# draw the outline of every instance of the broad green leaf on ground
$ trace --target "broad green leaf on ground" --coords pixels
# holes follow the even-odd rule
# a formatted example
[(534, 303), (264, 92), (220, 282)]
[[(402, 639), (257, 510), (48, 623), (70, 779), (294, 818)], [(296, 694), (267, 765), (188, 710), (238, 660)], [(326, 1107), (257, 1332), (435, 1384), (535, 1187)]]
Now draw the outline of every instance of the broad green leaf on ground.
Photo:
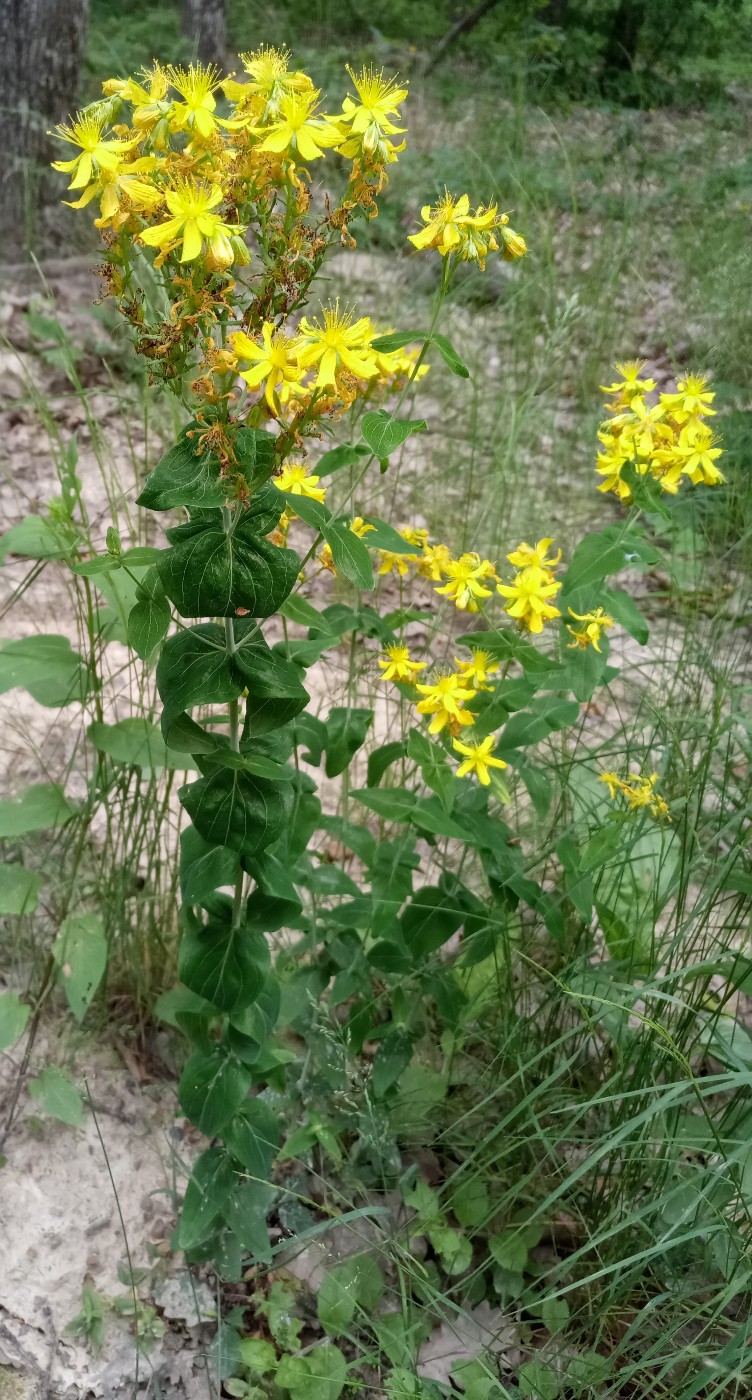
[(415, 891), (412, 899), (401, 915), (400, 922), (405, 941), (414, 959), (421, 959), (442, 946), (460, 927), (464, 918), (464, 910), (458, 907), (457, 901), (438, 887), (427, 886)]
[(72, 648), (67, 638), (59, 635), (40, 635), (0, 642), (0, 695), (16, 687), (23, 687), (42, 705), (57, 708), (76, 701), (83, 702), (89, 689), (89, 671), (84, 661)]
[(52, 952), (58, 967), (59, 980), (65, 991), (71, 1010), (78, 1021), (82, 1021), (102, 978), (107, 962), (108, 948), (101, 920), (97, 914), (92, 913), (70, 917), (62, 923), (59, 935), (52, 947)]
[(0, 915), (20, 915), (33, 913), (37, 906), (39, 889), (42, 883), (42, 876), (37, 872), (28, 869), (18, 862), (0, 864)]
[(71, 1126), (80, 1126), (85, 1120), (83, 1101), (79, 1091), (69, 1077), (56, 1067), (49, 1066), (44, 1069), (39, 1077), (29, 1082), (29, 1092), (41, 1111)]
[(337, 777), (349, 764), (354, 755), (364, 742), (373, 720), (373, 710), (360, 708), (334, 707), (330, 711), (326, 721), (327, 736), (326, 743), (326, 762), (325, 769), (327, 777)]
[(199, 704), (222, 704), (239, 696), (244, 686), (232, 675), (223, 628), (214, 623), (203, 623), (176, 633), (164, 643), (157, 666), (156, 681), (161, 699), (171, 712), (178, 712)]
[(0, 995), (0, 1052), (9, 1048), (19, 1039), (27, 1024), (30, 1012), (30, 1006), (21, 1002), (17, 994), (13, 992), (7, 991)]
[(166, 552), (157, 566), (166, 594), (184, 617), (233, 616), (241, 609), (254, 618), (267, 617), (277, 611), (292, 589), (299, 573), (300, 561), (294, 551), (277, 547), (256, 533), (254, 518), (244, 513), (232, 533), (225, 533), (220, 519), (210, 524), (200, 521), (171, 531), (172, 548)]
[(493, 1259), (503, 1268), (515, 1273), (522, 1273), (527, 1264), (529, 1256), (529, 1250), (522, 1232), (510, 1229), (489, 1237), (488, 1246)]
[(180, 1080), (179, 1097), (182, 1109), (196, 1127), (207, 1136), (212, 1137), (222, 1132), (226, 1125), (237, 1112), (247, 1093), (251, 1083), (251, 1072), (221, 1044), (217, 1043), (208, 1048), (194, 1051), (185, 1066)]
[(0, 564), (10, 554), (39, 559), (65, 558), (75, 547), (78, 536), (74, 527), (60, 525), (45, 516), (30, 515), (25, 517), (21, 522), (0, 536)]
[(347, 1362), (341, 1350), (330, 1342), (316, 1346), (306, 1357), (283, 1355), (275, 1376), (275, 1384), (290, 1394), (290, 1400), (337, 1400), (345, 1386), (347, 1375)]
[(68, 802), (61, 787), (55, 784), (38, 784), (27, 788), (20, 796), (0, 801), (0, 838), (12, 838), (43, 830), (53, 829), (64, 825), (74, 814), (76, 809)]
[(239, 1011), (253, 1002), (263, 986), (268, 967), (268, 945), (264, 936), (219, 920), (210, 920), (206, 926), (196, 926), (185, 931), (180, 942), (178, 969), (181, 981), (192, 991), (223, 1011), (230, 1013)]
[(317, 1313), (319, 1321), (327, 1334), (335, 1337), (346, 1332), (355, 1314), (358, 1303), (358, 1286), (360, 1271), (364, 1266), (363, 1260), (352, 1258), (327, 1272), (317, 1292)]
[(250, 856), (257, 854), (283, 834), (293, 803), (288, 785), (280, 785), (239, 770), (222, 768), (180, 789), (179, 796), (197, 830), (209, 843), (228, 846)]
[(178, 1236), (180, 1248), (189, 1250), (195, 1247), (210, 1234), (213, 1226), (220, 1216), (236, 1180), (236, 1174), (231, 1161), (224, 1149), (217, 1147), (211, 1147), (196, 1159), (186, 1190), (180, 1221)]
[(396, 419), (384, 409), (367, 412), (364, 416), (361, 425), (363, 438), (375, 456), (381, 459), (386, 458), (412, 434), (426, 430), (426, 422), (422, 419)]
[(414, 1038), (402, 1029), (394, 1029), (380, 1043), (372, 1065), (371, 1084), (375, 1097), (380, 1100), (397, 1081), (410, 1062), (413, 1052)]
[(247, 1179), (237, 1179), (223, 1210), (223, 1217), (228, 1227), (239, 1240), (243, 1248), (249, 1251), (254, 1259), (260, 1263), (271, 1263), (273, 1256), (266, 1220), (267, 1213), (275, 1192), (265, 1184)]

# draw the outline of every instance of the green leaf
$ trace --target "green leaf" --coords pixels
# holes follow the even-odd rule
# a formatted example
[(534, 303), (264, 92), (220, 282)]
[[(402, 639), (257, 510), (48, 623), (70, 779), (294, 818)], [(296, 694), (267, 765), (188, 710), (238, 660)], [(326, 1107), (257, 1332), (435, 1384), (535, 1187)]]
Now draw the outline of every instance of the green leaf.
[(456, 1229), (440, 1225), (429, 1231), (429, 1239), (432, 1247), (440, 1257), (445, 1272), (451, 1276), (458, 1275), (465, 1272), (471, 1266), (473, 1250), (472, 1242)]
[(250, 856), (257, 854), (281, 836), (285, 830), (292, 804), (289, 786), (276, 784), (243, 771), (221, 768), (201, 779), (180, 789), (179, 797), (199, 833), (211, 844), (228, 846)]
[(242, 642), (232, 657), (232, 674), (248, 692), (247, 706), (252, 734), (259, 735), (284, 725), (297, 716), (309, 701), (309, 694), (302, 682), (300, 672), (294, 663), (270, 650), (263, 640)]
[(30, 1014), (30, 1009), (29, 1005), (22, 1003), (16, 993), (8, 991), (0, 994), (0, 1052), (9, 1048), (19, 1039), (25, 1028)]
[(444, 836), (472, 843), (474, 839), (472, 832), (458, 823), (449, 816), (440, 800), (434, 797), (417, 801), (411, 812), (411, 821), (421, 829), (428, 831), (435, 835)]
[(344, 467), (356, 465), (360, 460), (369, 455), (368, 448), (361, 444), (343, 444), (325, 452), (315, 465), (314, 471), (320, 477), (326, 476)]
[(583, 849), (580, 861), (580, 871), (586, 872), (606, 864), (619, 850), (621, 843), (621, 828), (619, 824), (612, 822), (603, 826), (588, 840)]
[(59, 980), (65, 991), (71, 1009), (78, 1022), (82, 1021), (103, 976), (107, 964), (108, 948), (100, 916), (92, 913), (70, 917), (62, 923), (59, 935), (52, 946), (52, 953), (59, 970)]
[(560, 1392), (559, 1380), (552, 1368), (542, 1362), (534, 1359), (523, 1363), (518, 1370), (517, 1376), (520, 1392), (526, 1400), (556, 1400)]
[(358, 1289), (359, 1267), (357, 1259), (349, 1259), (339, 1266), (327, 1272), (318, 1289), (317, 1296), (317, 1316), (325, 1332), (332, 1336), (337, 1336), (346, 1332), (354, 1316), (358, 1302)]
[(23, 687), (41, 704), (51, 708), (58, 708), (73, 702), (82, 702), (88, 693), (90, 677), (86, 664), (77, 652), (72, 649), (69, 640), (64, 636), (41, 634), (0, 643), (0, 695), (16, 687)]
[(317, 609), (304, 597), (299, 593), (292, 593), (280, 607), (281, 614), (288, 620), (329, 635), (332, 631), (325, 615)]
[(475, 1228), (483, 1225), (492, 1213), (491, 1201), (485, 1181), (479, 1176), (471, 1176), (466, 1173), (454, 1190), (451, 1200), (451, 1208), (459, 1223), (466, 1227)]
[(196, 1159), (186, 1190), (179, 1226), (178, 1238), (180, 1249), (192, 1250), (210, 1235), (235, 1184), (236, 1174), (231, 1161), (226, 1152), (220, 1147), (211, 1147)]
[(412, 1059), (414, 1040), (407, 1032), (397, 1029), (388, 1034), (380, 1044), (372, 1065), (371, 1082), (374, 1096), (380, 1100), (397, 1081)]
[(435, 344), (448, 368), (456, 375), (465, 378), (469, 378), (470, 371), (449, 340), (442, 334), (434, 333), (430, 343)]
[(89, 558), (81, 561), (69, 562), (69, 567), (74, 574), (85, 578), (92, 577), (115, 571), (121, 568), (121, 562), (119, 558), (115, 558), (109, 555), (102, 555)]
[(416, 802), (415, 794), (404, 788), (396, 787), (394, 788), (354, 790), (350, 795), (377, 814), (397, 822), (408, 821)]
[(326, 721), (327, 732), (325, 769), (327, 777), (331, 778), (337, 776), (347, 768), (356, 751), (362, 746), (373, 720), (373, 710), (342, 707), (333, 707), (330, 712)]
[(404, 332), (392, 332), (376, 337), (371, 343), (371, 348), (379, 353), (390, 354), (402, 348), (409, 343), (426, 341), (426, 333), (416, 330)]
[[(251, 1337), (240, 1338), (239, 1348), (242, 1364), (250, 1370), (262, 1375), (276, 1370), (277, 1364), (277, 1350), (272, 1343), (261, 1338)], [(245, 1385), (241, 1395), (246, 1396)]]
[(321, 502), (299, 493), (280, 491), (280, 495), (289, 513), (296, 515), (314, 530), (321, 532), (333, 519), (331, 511)]
[(189, 928), (180, 941), (178, 971), (182, 982), (192, 991), (223, 1011), (230, 1013), (242, 1010), (253, 1002), (263, 986), (268, 966), (268, 946), (264, 936), (218, 920), (210, 920), (206, 925)]
[(233, 886), (242, 872), (238, 852), (223, 846), (212, 845), (205, 841), (194, 827), (188, 826), (182, 832), (180, 838), (180, 873), (182, 898), (185, 904), (198, 904), (209, 894), (221, 886)]
[(405, 743), (402, 739), (385, 744), (374, 750), (369, 754), (367, 768), (367, 787), (377, 787), (381, 779), (391, 764), (405, 756), (407, 751)]
[(165, 598), (152, 599), (146, 598), (136, 602), (128, 616), (127, 632), (129, 644), (141, 659), (147, 661), (167, 633), (171, 615), (169, 604)]
[(508, 1271), (515, 1273), (522, 1273), (527, 1266), (529, 1255), (529, 1250), (522, 1231), (510, 1229), (489, 1237), (488, 1246), (492, 1256), (497, 1264)]
[(375, 587), (371, 558), (367, 547), (347, 525), (337, 521), (332, 521), (321, 531), (331, 549), (333, 562), (338, 572), (358, 587), (371, 590)]
[(30, 1081), (29, 1086), (30, 1095), (38, 1104), (42, 1112), (71, 1126), (81, 1126), (85, 1120), (82, 1097), (75, 1085), (62, 1071), (55, 1067), (46, 1067), (38, 1078)]
[(556, 673), (559, 668), (557, 659), (539, 652), (536, 647), (513, 631), (499, 628), (495, 630), (479, 631), (463, 635), (457, 639), (457, 644), (468, 648), (486, 650), (499, 660), (510, 661), (517, 660), (531, 676), (544, 674), (548, 672)]
[(496, 750), (499, 755), (506, 754), (517, 748), (537, 743), (553, 731), (558, 731), (575, 723), (579, 715), (579, 703), (571, 700), (561, 700), (554, 694), (546, 694), (533, 701), (529, 710), (519, 711), (511, 716), (501, 732)]
[[(193, 422), (186, 427), (175, 445), (164, 455), (148, 478), (136, 504), (155, 511), (167, 510), (182, 506), (195, 510), (222, 507), (231, 491), (231, 483), (222, 475), (219, 458), (209, 451), (198, 452), (198, 436), (205, 430), (203, 425)], [(236, 428), (232, 440), (232, 448), (246, 484), (252, 492), (272, 475), (275, 464), (275, 443), (272, 434), (243, 425)]]
[(416, 891), (400, 918), (403, 935), (414, 959), (421, 959), (442, 946), (459, 929), (464, 919), (464, 912), (451, 897), (439, 888), (428, 886)]
[(165, 744), (159, 729), (147, 719), (135, 716), (112, 724), (93, 722), (86, 732), (96, 749), (108, 755), (118, 763), (141, 768), (158, 769), (168, 766), (168, 759)]
[(227, 1148), (252, 1178), (266, 1182), (270, 1178), (272, 1164), (279, 1145), (280, 1135), (279, 1120), (267, 1105), (259, 1097), (248, 1099), (225, 1127), (224, 1138)]
[(566, 1328), (570, 1315), (570, 1310), (566, 1298), (545, 1298), (541, 1306), (541, 1315), (544, 1325), (553, 1336)]
[(224, 631), (217, 623), (204, 623), (176, 633), (167, 640), (162, 649), (156, 671), (156, 682), (161, 699), (172, 714), (200, 704), (221, 704), (239, 697), (244, 683), (233, 674), (226, 649)]
[(220, 522), (208, 524), (201, 521), (171, 532), (172, 548), (164, 553), (157, 568), (166, 593), (183, 617), (198, 617), (208, 615), (233, 616), (242, 608), (253, 618), (267, 617), (277, 611), (294, 586), (300, 569), (299, 557), (291, 550), (277, 547), (256, 533), (254, 518), (243, 514), (232, 533), (225, 533)]
[(221, 1044), (214, 1044), (208, 1049), (195, 1050), (184, 1067), (179, 1086), (179, 1100), (184, 1113), (199, 1130), (209, 1137), (220, 1134), (237, 1112), (247, 1093), (251, 1083), (251, 1071)]
[(36, 909), (38, 901), (38, 892), (42, 882), (41, 874), (27, 869), (20, 863), (1, 863), (0, 868), (0, 915), (19, 915), (30, 914)]
[(291, 1400), (338, 1400), (347, 1380), (347, 1362), (339, 1348), (330, 1343), (319, 1344), (307, 1357), (283, 1355), (274, 1379), (277, 1386), (289, 1392)]
[(248, 1180), (236, 1182), (224, 1208), (224, 1218), (228, 1227), (239, 1240), (243, 1248), (250, 1252), (254, 1261), (260, 1263), (271, 1263), (273, 1257), (266, 1220), (267, 1213), (274, 1193), (263, 1184)]
[(660, 552), (649, 543), (641, 532), (625, 524), (614, 524), (599, 532), (585, 536), (578, 545), (563, 580), (562, 598), (569, 595), (576, 589), (599, 583), (608, 576), (629, 567), (653, 565), (660, 559)]
[(406, 540), (393, 526), (377, 517), (368, 516), (363, 518), (364, 522), (374, 527), (363, 535), (363, 543), (369, 548), (376, 548), (397, 554), (402, 554), (414, 557), (420, 554), (420, 550)]
[(363, 438), (374, 455), (380, 459), (386, 458), (412, 434), (426, 429), (426, 423), (424, 419), (408, 420), (397, 420), (383, 408), (365, 413), (361, 426)]
[(641, 645), (645, 645), (649, 638), (650, 629), (648, 622), (630, 595), (624, 591), (604, 587), (599, 594), (599, 604)]
[(59, 525), (46, 516), (29, 515), (23, 518), (21, 522), (0, 536), (0, 564), (10, 554), (38, 559), (56, 559), (65, 558), (76, 546), (78, 535), (74, 527), (69, 524)]

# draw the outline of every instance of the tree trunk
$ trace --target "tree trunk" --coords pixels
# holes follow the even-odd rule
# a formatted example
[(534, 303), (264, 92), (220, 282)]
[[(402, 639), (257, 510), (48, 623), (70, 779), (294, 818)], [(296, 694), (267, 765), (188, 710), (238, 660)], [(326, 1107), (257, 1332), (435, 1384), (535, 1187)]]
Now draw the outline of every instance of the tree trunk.
[(567, 20), (569, 5), (569, 0), (548, 0), (548, 2), (535, 16), (539, 22), (552, 27), (563, 28)]
[(181, 22), (182, 31), (194, 48), (196, 56), (203, 63), (213, 63), (224, 69), (226, 65), (227, 23), (228, 0), (183, 0)]
[(627, 71), (633, 67), (640, 35), (646, 16), (646, 0), (619, 0), (609, 33), (604, 56), (604, 69)]
[(59, 177), (48, 170), (50, 158), (74, 154), (49, 138), (48, 130), (75, 110), (87, 26), (89, 0), (0, 0), (0, 148), (4, 156), (0, 188), (0, 261), (16, 261), (28, 256), (31, 251), (44, 251), (48, 232), (45, 215), (59, 190)]

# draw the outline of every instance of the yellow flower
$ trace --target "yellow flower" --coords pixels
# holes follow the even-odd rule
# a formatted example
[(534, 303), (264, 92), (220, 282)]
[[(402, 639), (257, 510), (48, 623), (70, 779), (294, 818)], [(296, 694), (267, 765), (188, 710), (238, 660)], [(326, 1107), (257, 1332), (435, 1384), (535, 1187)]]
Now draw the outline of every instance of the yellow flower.
[(305, 373), (299, 367), (297, 358), (300, 342), (297, 337), (287, 338), (282, 331), (276, 331), (273, 322), (264, 322), (261, 333), (261, 346), (252, 340), (242, 331), (234, 332), (229, 338), (234, 351), (240, 361), (249, 360), (255, 362), (252, 369), (241, 370), (241, 376), (251, 389), (257, 389), (265, 381), (265, 398), (272, 413), (276, 414), (277, 408), (276, 399), (285, 404)]
[(617, 395), (623, 403), (629, 404), (633, 398), (639, 395), (650, 392), (655, 388), (655, 381), (652, 377), (641, 378), (645, 365), (644, 361), (629, 361), (621, 363), (617, 363), (615, 367), (620, 379), (608, 386), (600, 386), (602, 392), (611, 395)]
[(347, 69), (359, 100), (355, 101), (349, 96), (345, 96), (340, 123), (346, 138), (338, 150), (347, 157), (356, 156), (361, 149), (370, 157), (383, 161), (404, 147), (404, 142), (399, 146), (394, 146), (385, 140), (385, 136), (402, 134), (405, 129), (394, 124), (392, 117), (399, 117), (399, 106), (407, 96), (407, 87), (399, 87), (396, 79), (385, 79), (383, 71), (364, 66), (357, 75), (349, 65)]
[(553, 537), (545, 537), (532, 546), (523, 541), (510, 553), (505, 557), (517, 568), (523, 568), (533, 565), (547, 571), (553, 570), (561, 560), (562, 554), (560, 549), (554, 557), (548, 557), (548, 551), (553, 543)]
[(435, 593), (451, 598), (459, 610), (478, 612), (478, 599), (491, 596), (492, 590), (483, 586), (482, 580), (497, 577), (493, 563), (489, 560), (482, 560), (476, 552), (462, 554), (459, 560), (450, 560), (445, 569), (445, 574), (449, 581), (442, 586), (435, 589)]
[(273, 478), (274, 485), (280, 490), (321, 502), (325, 500), (325, 489), (318, 486), (320, 478), (316, 475), (312, 475), (307, 467), (301, 464), (287, 463), (282, 469), (279, 475)]
[(416, 527), (407, 525), (403, 525), (398, 528), (398, 532), (405, 542), (419, 549), (424, 549), (428, 541), (428, 531), (421, 527)]
[(363, 317), (353, 322), (353, 313), (347, 310), (341, 313), (338, 300), (334, 305), (323, 309), (323, 323), (303, 317), (300, 324), (301, 349), (298, 356), (300, 365), (304, 367), (320, 365), (315, 385), (321, 388), (336, 386), (337, 374), (344, 369), (359, 379), (369, 379), (377, 373), (377, 364), (370, 346), (373, 332), (369, 318)]
[(569, 649), (575, 648), (584, 649), (591, 645), (599, 653), (601, 632), (613, 626), (615, 620), (604, 612), (603, 608), (599, 607), (583, 615), (576, 614), (571, 608), (568, 609), (569, 615), (581, 624), (578, 629), (567, 623), (567, 628), (574, 640), (569, 645)]
[(618, 791), (626, 798), (629, 810), (647, 809), (654, 818), (659, 819), (670, 818), (668, 805), (663, 797), (654, 789), (659, 776), (656, 771), (646, 776), (627, 774), (624, 780), (614, 773), (604, 773), (600, 774), (600, 780), (608, 786), (611, 798), (614, 799)]
[(462, 726), (473, 725), (474, 716), (464, 711), (462, 707), (464, 701), (473, 698), (475, 692), (462, 684), (461, 677), (455, 674), (449, 674), (438, 678), (430, 684), (417, 684), (416, 688), (425, 698), (416, 705), (418, 713), (433, 716), (429, 728), (429, 733), (436, 734), (448, 727), (451, 733), (457, 734)]
[(294, 160), (298, 158), (308, 161), (324, 156), (324, 148), (336, 145), (340, 139), (340, 134), (327, 118), (316, 118), (314, 114), (319, 95), (318, 89), (307, 92), (288, 91), (280, 98), (278, 117), (270, 125), (266, 136), (259, 149), (263, 152), (285, 155)]
[(221, 83), (220, 70), (214, 65), (205, 66), (199, 63), (190, 65), (187, 69), (170, 65), (166, 70), (170, 82), (184, 100), (171, 104), (170, 127), (173, 132), (184, 131), (197, 134), (204, 140), (210, 138), (218, 127), (232, 128), (236, 123), (215, 117), (216, 101), (214, 95)]
[(414, 682), (416, 674), (426, 666), (427, 662), (417, 662), (410, 659), (408, 648), (404, 646), (392, 645), (385, 648), (385, 656), (378, 659), (378, 665), (382, 668), (383, 674), (381, 678), (385, 681), (402, 681), (410, 684)]
[(397, 553), (381, 549), (378, 574), (383, 577), (395, 571), (402, 579), (409, 573), (411, 565), (416, 562), (417, 555)]
[(500, 227), (500, 234), (502, 241), (502, 255), (506, 261), (514, 261), (524, 256), (527, 252), (527, 246), (524, 238), (513, 230), (507, 227)]
[(453, 741), (453, 748), (459, 753), (464, 756), (464, 760), (457, 769), (457, 777), (463, 777), (475, 772), (482, 785), (489, 786), (491, 782), (490, 768), (505, 769), (508, 765), (503, 761), (493, 756), (494, 742), (494, 737), (491, 735), (478, 743), (462, 743), (456, 737)]
[(711, 406), (716, 394), (707, 390), (708, 377), (688, 375), (677, 381), (677, 393), (661, 393), (660, 400), (663, 406), (670, 411), (677, 423), (686, 423), (689, 419), (715, 415), (716, 411)]
[(452, 561), (452, 556), (447, 546), (441, 543), (433, 546), (425, 544), (422, 557), (418, 560), (418, 572), (424, 577), (437, 583), (446, 576), (448, 567)]
[(262, 45), (254, 52), (244, 52), (239, 55), (244, 68), (251, 78), (252, 82), (240, 83), (232, 79), (223, 80), (222, 86), (229, 100), (244, 104), (249, 98), (258, 97), (263, 104), (263, 117), (277, 116), (282, 98), (288, 93), (311, 91), (313, 87), (312, 81), (306, 74), (289, 70), (290, 51), (285, 48), (279, 49)]
[(69, 160), (52, 162), (52, 167), (59, 171), (72, 174), (69, 190), (84, 189), (101, 171), (114, 172), (122, 162), (124, 154), (134, 146), (136, 140), (104, 139), (105, 114), (95, 105), (78, 113), (71, 123), (58, 125), (53, 133), (67, 142), (80, 148), (80, 153)]
[(103, 83), (103, 91), (108, 96), (119, 96), (134, 108), (132, 120), (134, 127), (145, 129), (155, 124), (169, 109), (170, 104), (165, 101), (170, 81), (166, 72), (156, 60), (150, 70), (142, 70), (143, 83), (138, 83), (134, 77), (126, 80), (110, 79)]
[(236, 260), (238, 250), (230, 241), (232, 236), (239, 237), (245, 230), (245, 226), (226, 224), (214, 210), (225, 199), (220, 187), (183, 179), (174, 189), (165, 191), (165, 202), (173, 217), (165, 222), (143, 231), (139, 236), (146, 245), (161, 248), (162, 257), (166, 256), (182, 237), (181, 262), (192, 261), (200, 257), (206, 244), (208, 257), (216, 267), (227, 268)]
[(356, 516), (350, 524), (349, 529), (359, 538), (363, 538), (368, 532), (372, 532), (375, 528), (375, 526), (364, 521), (362, 517)]
[(687, 475), (694, 484), (718, 485), (724, 482), (725, 478), (715, 464), (717, 459), (722, 455), (722, 449), (717, 444), (717, 440), (709, 427), (701, 426), (693, 431), (682, 430), (677, 450), (683, 458), (682, 472)]
[(416, 234), (409, 236), (409, 240), (417, 249), (436, 248), (443, 257), (453, 252), (462, 259), (478, 261), (482, 269), (489, 250), (497, 251), (498, 245), (494, 235), (495, 230), (499, 229), (504, 245), (504, 256), (521, 257), (527, 249), (524, 240), (507, 228), (508, 218), (506, 214), (499, 215), (497, 205), (479, 206), (474, 215), (470, 213), (469, 198), (465, 193), (457, 201), (445, 191), (444, 198), (434, 207), (427, 205), (422, 208), (421, 215), (426, 227)]
[(552, 580), (549, 573), (537, 566), (528, 566), (516, 575), (511, 585), (497, 584), (497, 592), (511, 600), (504, 610), (530, 632), (537, 634), (543, 630), (544, 621), (561, 616), (560, 611), (549, 602), (561, 588), (561, 583)]
[(494, 660), (488, 651), (480, 650), (472, 650), (472, 661), (463, 661), (455, 656), (455, 662), (458, 667), (459, 673), (464, 683), (472, 685), (476, 690), (491, 689), (487, 684), (488, 677), (499, 669), (499, 662)]
[(120, 228), (132, 212), (152, 212), (163, 200), (163, 191), (140, 177), (144, 173), (151, 173), (157, 164), (156, 157), (146, 156), (111, 171), (101, 169), (98, 176), (84, 191), (79, 200), (68, 202), (70, 207), (78, 209), (86, 206), (96, 195), (100, 196), (100, 218), (94, 221), (97, 228)]

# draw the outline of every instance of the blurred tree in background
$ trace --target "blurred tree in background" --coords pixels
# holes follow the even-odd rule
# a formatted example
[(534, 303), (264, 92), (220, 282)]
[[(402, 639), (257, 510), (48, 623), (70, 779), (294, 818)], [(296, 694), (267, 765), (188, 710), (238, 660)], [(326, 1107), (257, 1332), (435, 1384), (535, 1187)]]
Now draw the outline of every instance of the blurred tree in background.
[(0, 0), (0, 147), (4, 153), (2, 195), (0, 202), (0, 243), (3, 261), (15, 261), (43, 243), (44, 208), (58, 184), (47, 168), (53, 147), (48, 130), (76, 108), (88, 20), (89, 0)]
[(197, 58), (204, 63), (215, 63), (222, 68), (226, 67), (227, 45), (227, 26), (228, 0), (183, 0), (181, 19), (181, 30), (194, 51)]

